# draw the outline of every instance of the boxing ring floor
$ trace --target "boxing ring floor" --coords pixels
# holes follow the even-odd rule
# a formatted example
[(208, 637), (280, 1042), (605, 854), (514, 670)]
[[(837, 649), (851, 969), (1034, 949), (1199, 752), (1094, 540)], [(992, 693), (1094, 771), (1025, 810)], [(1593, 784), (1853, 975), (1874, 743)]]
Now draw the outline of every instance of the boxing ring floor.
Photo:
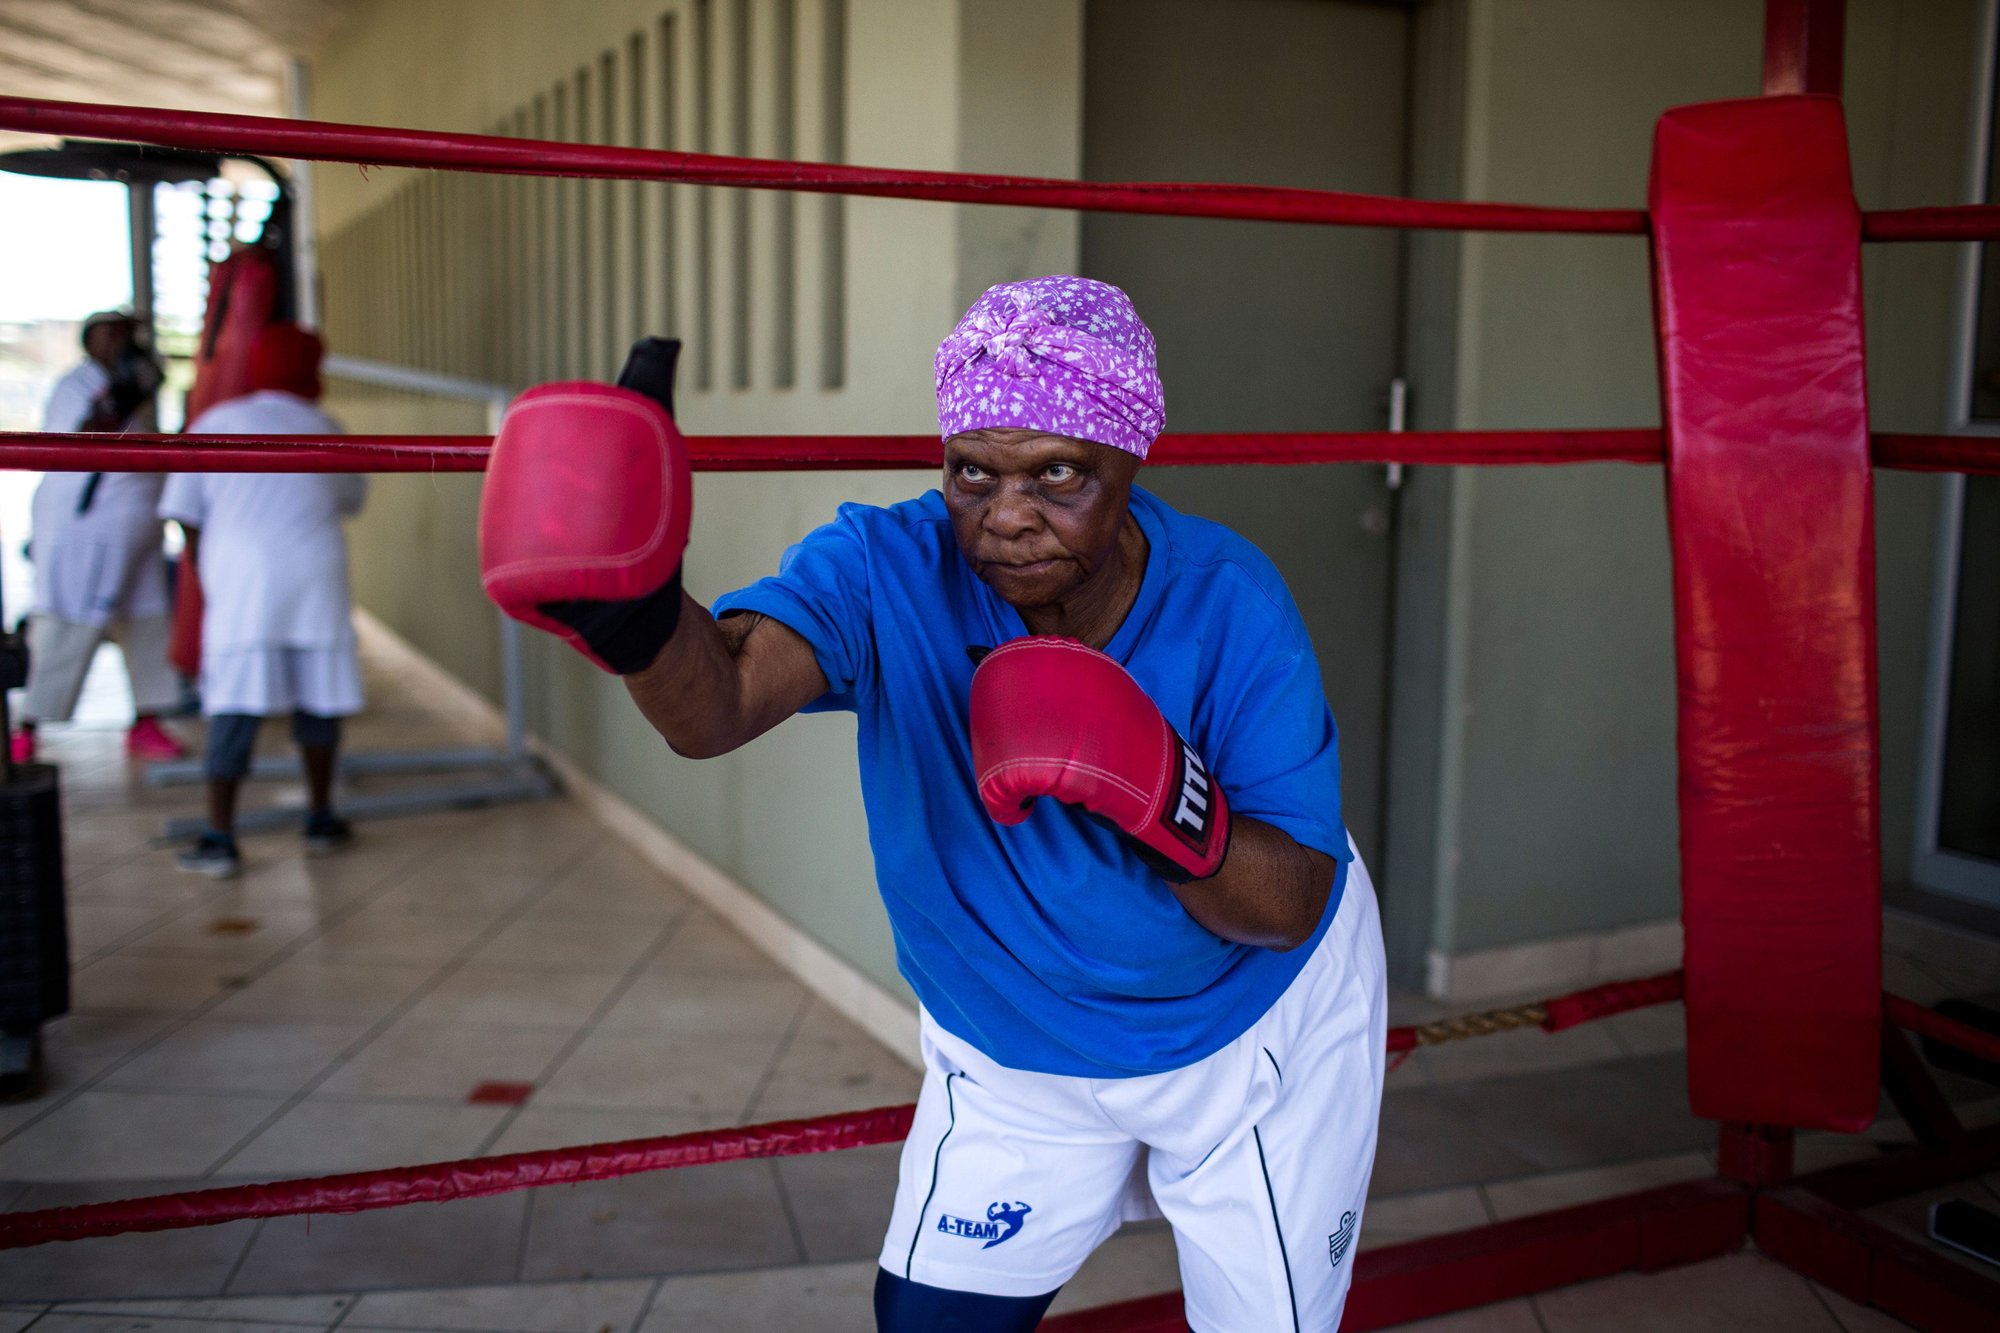
[[(145, 787), (120, 759), (116, 665), (106, 660), (92, 680), (82, 725), (47, 737), (65, 772), (79, 1012), (49, 1027), (53, 1095), (0, 1113), (0, 1206), (17, 1210), (221, 1183), (615, 1139), (901, 1102), (915, 1094), (914, 1071), (828, 1009), (566, 798), (535, 807), (423, 816), (371, 826), (350, 856), (305, 862), (283, 834), (253, 838), (246, 878), (223, 886), (173, 873), (149, 837), (194, 794)], [(873, 1255), (893, 1187), (896, 1147), (889, 1145), (344, 1217), (295, 1218), (0, 1252), (0, 1330), (237, 1329), (669, 1330), (867, 1327)], [(1551, 1034), (1528, 1031), (1420, 1050), (1391, 1077), (1364, 1249), (1713, 1173), (1713, 1127), (1686, 1114), (1681, 1009), (1666, 1005)], [(1662, 1274), (1623, 1276), (1411, 1326), (1442, 1330), (1759, 1327), (1843, 1333), (1900, 1327), (1749, 1252)], [(1155, 1225), (1121, 1232), (1071, 1285), (1058, 1309), (1084, 1308), (1175, 1287), (1171, 1239)], [(453, 744), (487, 739), (391, 664), (375, 638), (367, 661), (372, 706), (355, 731)], [(2000, 987), (2000, 953), (1916, 958), (1892, 930), (1884, 966), (1890, 988), (1923, 1002)], [(1906, 1140), (1893, 1117), (1862, 1138), (1803, 1136), (1803, 1171)], [(1994, 1089), (1953, 1081), (1946, 1086), (1971, 1124), (2000, 1120)], [(524, 1104), (467, 1102), (479, 1083), (535, 1083)], [(1876, 1217), (1909, 1236), (1928, 1196), (1914, 1196)], [(1425, 1022), (1444, 1008), (1403, 994), (1393, 1021)], [(2000, 1202), (2000, 1177), (1960, 1189)], [(554, 918), (605, 924), (552, 936)], [(532, 933), (541, 956), (524, 969), (520, 941)]]

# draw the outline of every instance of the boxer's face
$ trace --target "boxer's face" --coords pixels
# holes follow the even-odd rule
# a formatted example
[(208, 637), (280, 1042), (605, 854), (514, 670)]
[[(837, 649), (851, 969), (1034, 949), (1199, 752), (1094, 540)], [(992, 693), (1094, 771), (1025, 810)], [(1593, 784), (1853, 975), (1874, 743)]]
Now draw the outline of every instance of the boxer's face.
[(979, 577), (1007, 602), (1021, 609), (1063, 603), (1103, 570), (1116, 547), (1128, 510), (1130, 488), (1140, 462), (1134, 455), (1099, 444), (1019, 429), (992, 429), (957, 435), (946, 442), (942, 490), (960, 550)]

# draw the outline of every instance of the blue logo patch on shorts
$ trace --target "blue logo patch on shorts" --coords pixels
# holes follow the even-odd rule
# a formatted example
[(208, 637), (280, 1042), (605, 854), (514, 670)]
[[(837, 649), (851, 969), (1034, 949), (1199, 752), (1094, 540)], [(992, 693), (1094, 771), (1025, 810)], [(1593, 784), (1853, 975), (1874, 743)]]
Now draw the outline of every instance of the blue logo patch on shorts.
[(985, 1221), (941, 1214), (936, 1229), (944, 1234), (985, 1241), (982, 1249), (990, 1248), (1007, 1240), (1020, 1231), (1027, 1213), (1033, 1210), (1023, 1202), (995, 1202), (988, 1207)]
[(1337, 1230), (1329, 1235), (1329, 1245), (1330, 1265), (1337, 1268), (1343, 1259), (1354, 1238), (1357, 1216), (1352, 1210), (1343, 1213)]

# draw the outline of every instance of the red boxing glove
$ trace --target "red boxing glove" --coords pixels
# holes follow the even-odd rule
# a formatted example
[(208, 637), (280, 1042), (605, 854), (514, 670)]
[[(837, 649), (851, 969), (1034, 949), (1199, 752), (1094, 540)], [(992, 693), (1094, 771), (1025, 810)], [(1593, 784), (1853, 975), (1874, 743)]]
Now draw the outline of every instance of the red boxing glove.
[(483, 588), (508, 616), (561, 636), (599, 665), (622, 675), (643, 670), (653, 662), (677, 626), (681, 601), (680, 570), (689, 531), (691, 476), (685, 444), (666, 406), (675, 346), (648, 339), (636, 349), (618, 388), (585, 381), (548, 384), (529, 389), (509, 408), (493, 447), (481, 503), (478, 529)]
[(1174, 730), (1148, 695), (1115, 660), (1070, 638), (1040, 636), (1012, 640), (983, 657), (973, 676), (970, 704), (972, 754), (980, 795), (992, 819), (1006, 826), (1024, 822), (1035, 799), (1046, 795), (1081, 807), (1118, 828), (1137, 843), (1136, 850), (1161, 876), (1180, 882), (1214, 876), (1226, 857), (1231, 833), (1227, 802), (1200, 756)]

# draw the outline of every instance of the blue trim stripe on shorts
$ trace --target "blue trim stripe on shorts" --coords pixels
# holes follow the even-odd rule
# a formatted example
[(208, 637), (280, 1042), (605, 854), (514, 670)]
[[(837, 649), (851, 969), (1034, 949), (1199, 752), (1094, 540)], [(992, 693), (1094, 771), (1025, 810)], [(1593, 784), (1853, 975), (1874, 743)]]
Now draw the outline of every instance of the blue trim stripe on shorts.
[(941, 1136), (934, 1154), (932, 1179), (914, 1227), (911, 1244), (906, 1260), (904, 1278), (910, 1280), (914, 1259), (914, 1253), (918, 1240), (924, 1233), (924, 1218), (927, 1214), (938, 1183), (942, 1151), (955, 1127), (955, 1100), (952, 1089), (952, 1081), (962, 1075), (956, 1072), (946, 1075), (945, 1086), (948, 1110), (948, 1122), (946, 1132)]
[(1267, 1196), (1270, 1203), (1274, 1227), (1287, 1281), (1288, 1299), (1290, 1300), (1294, 1333), (1299, 1333), (1300, 1327), (1294, 1286), (1273, 1187), (1269, 1174), (1260, 1131), (1253, 1126), (1253, 1132)]

